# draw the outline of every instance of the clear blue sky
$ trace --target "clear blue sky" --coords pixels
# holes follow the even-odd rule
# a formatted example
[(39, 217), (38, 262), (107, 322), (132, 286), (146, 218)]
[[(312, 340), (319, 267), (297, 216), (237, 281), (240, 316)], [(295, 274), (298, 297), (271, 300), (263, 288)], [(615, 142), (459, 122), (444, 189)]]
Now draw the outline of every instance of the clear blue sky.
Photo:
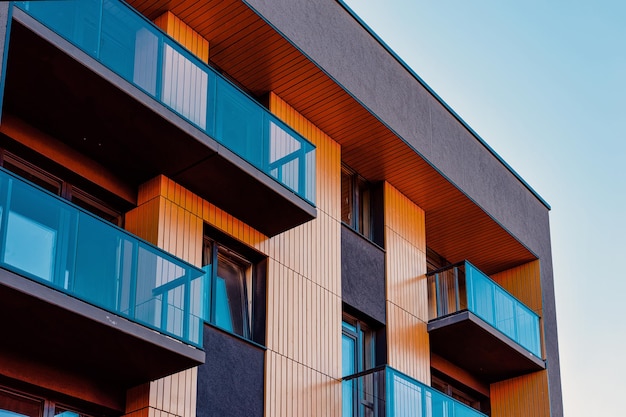
[(623, 416), (626, 387), (626, 165), (626, 0), (518, 0), (345, 0), (350, 7), (445, 101), (552, 206), (551, 226), (564, 405), (566, 417)]

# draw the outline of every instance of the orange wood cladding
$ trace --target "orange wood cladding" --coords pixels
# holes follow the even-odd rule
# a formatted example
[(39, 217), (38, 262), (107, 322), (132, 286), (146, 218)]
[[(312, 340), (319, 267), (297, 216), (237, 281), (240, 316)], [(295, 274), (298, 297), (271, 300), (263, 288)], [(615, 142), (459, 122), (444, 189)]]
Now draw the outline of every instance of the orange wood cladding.
[(177, 41), (194, 55), (207, 64), (209, 59), (209, 41), (185, 23), (170, 11), (167, 11), (155, 19), (154, 23), (170, 36)]
[(316, 146), (317, 174), (316, 180), (317, 190), (316, 201), (317, 209), (340, 221), (340, 212), (341, 206), (340, 201), (341, 183), (339, 179), (341, 172), (341, 147), (330, 137), (296, 111), (276, 94), (269, 93), (269, 107), (272, 113), (301, 135), (310, 141)]
[(542, 300), (540, 276), (540, 261), (536, 260), (502, 272), (493, 275), (490, 277), (523, 303), (537, 313), (541, 315), (542, 305)]
[(275, 379), (270, 383), (266, 383), (265, 415), (275, 417), (315, 417), (320, 416), (341, 417), (342, 408), (341, 385), (338, 381), (326, 375), (272, 351), (267, 351), (266, 358), (266, 374), (273, 375)]
[(427, 324), (423, 321), (392, 303), (387, 301), (387, 327), (388, 361), (389, 365), (394, 368), (427, 385), (431, 384), (430, 367), (430, 353), (429, 338), (427, 330)]
[(269, 254), (271, 260), (269, 264), (267, 330), (265, 416), (339, 416), (341, 412), (341, 319), (341, 275), (340, 176), (341, 158), (339, 145), (298, 113), (278, 96), (270, 92), (268, 102), (270, 111), (303, 136), (316, 145), (316, 170), (318, 217), (310, 222), (270, 239)]
[(388, 359), (391, 366), (424, 383), (430, 384), (430, 351), (428, 334), (426, 329), (428, 300), (426, 282), (426, 253), (425, 218), (424, 211), (386, 182), (384, 191), (385, 211), (384, 217), (385, 227), (387, 314)]
[(196, 411), (197, 368), (192, 368), (185, 371), (177, 373), (150, 383), (140, 385), (127, 391), (126, 410), (125, 417), (145, 417), (162, 414), (170, 416), (195, 417)]
[(550, 417), (547, 371), (541, 371), (497, 383), (491, 385), (491, 393), (490, 397), (492, 410), (492, 417)]

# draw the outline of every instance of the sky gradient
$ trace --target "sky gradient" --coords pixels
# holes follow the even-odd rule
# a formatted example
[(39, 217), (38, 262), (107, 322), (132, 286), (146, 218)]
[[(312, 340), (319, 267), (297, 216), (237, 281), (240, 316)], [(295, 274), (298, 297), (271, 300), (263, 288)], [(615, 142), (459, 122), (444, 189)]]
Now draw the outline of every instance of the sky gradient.
[(401, 58), (523, 178), (553, 207), (550, 214), (564, 407), (566, 417), (613, 416), (624, 415), (623, 397), (626, 369), (626, 321), (623, 317), (626, 293), (626, 198), (626, 1), (530, 0), (519, 2), (487, 0), (345, 0), (348, 4), (376, 33)]

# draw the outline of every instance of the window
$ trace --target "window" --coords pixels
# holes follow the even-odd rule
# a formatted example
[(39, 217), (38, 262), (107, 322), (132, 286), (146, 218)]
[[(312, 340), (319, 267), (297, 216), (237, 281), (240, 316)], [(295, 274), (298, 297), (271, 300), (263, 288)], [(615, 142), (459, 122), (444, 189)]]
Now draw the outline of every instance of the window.
[[(350, 316), (344, 314), (342, 325), (342, 376), (349, 376), (359, 372), (373, 368), (376, 362), (375, 347), (375, 333), (368, 325)], [(366, 400), (374, 391), (374, 382), (370, 377), (362, 381), (358, 379), (348, 380), (342, 382), (343, 397), (342, 412), (343, 417), (370, 415), (367, 411), (372, 412), (375, 405)]]
[(341, 214), (342, 221), (356, 231), (368, 238), (372, 239), (373, 230), (372, 223), (372, 196), (370, 184), (363, 178), (346, 166), (342, 166), (341, 187), (341, 195), (342, 199)]
[[(122, 214), (125, 210), (130, 208), (130, 204), (119, 204), (116, 198), (112, 197), (107, 193), (101, 190), (102, 199), (92, 193), (88, 192), (66, 180), (26, 160), (7, 151), (3, 151), (2, 156), (1, 163), (4, 168), (35, 184), (52, 193), (58, 195), (97, 216), (118, 226), (122, 226), (122, 222), (123, 218)], [(111, 200), (105, 202), (104, 199)]]
[(0, 417), (39, 417), (43, 416), (58, 417), (89, 417), (86, 414), (61, 405), (51, 400), (28, 396), (0, 388)]
[(432, 372), (431, 385), (433, 388), (445, 394), (466, 405), (484, 413), (490, 416), (490, 409), (489, 398), (469, 388), (434, 370)]
[(375, 359), (375, 333), (364, 323), (345, 314), (342, 323), (342, 370), (343, 376), (348, 376), (374, 367)]
[(251, 249), (226, 237), (219, 239), (212, 237), (220, 233), (214, 231), (204, 236), (203, 251), (203, 268), (206, 272), (205, 293), (206, 302), (204, 320), (222, 329), (264, 345), (265, 309), (265, 258)]

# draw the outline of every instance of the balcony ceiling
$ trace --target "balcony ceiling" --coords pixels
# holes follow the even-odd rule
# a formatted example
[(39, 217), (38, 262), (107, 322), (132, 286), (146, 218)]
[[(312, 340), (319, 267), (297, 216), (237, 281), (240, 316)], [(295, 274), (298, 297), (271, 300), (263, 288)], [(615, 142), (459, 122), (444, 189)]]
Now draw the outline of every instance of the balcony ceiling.
[(251, 9), (239, 0), (129, 0), (130, 4), (149, 18), (154, 19), (167, 10), (171, 11), (210, 41), (210, 61), (252, 94), (260, 97), (272, 90), (342, 146), (342, 159), (370, 181), (387, 180), (426, 211), (427, 244), (451, 262), (468, 259), (488, 274), (536, 259), (532, 253), (411, 149), (397, 136)]

